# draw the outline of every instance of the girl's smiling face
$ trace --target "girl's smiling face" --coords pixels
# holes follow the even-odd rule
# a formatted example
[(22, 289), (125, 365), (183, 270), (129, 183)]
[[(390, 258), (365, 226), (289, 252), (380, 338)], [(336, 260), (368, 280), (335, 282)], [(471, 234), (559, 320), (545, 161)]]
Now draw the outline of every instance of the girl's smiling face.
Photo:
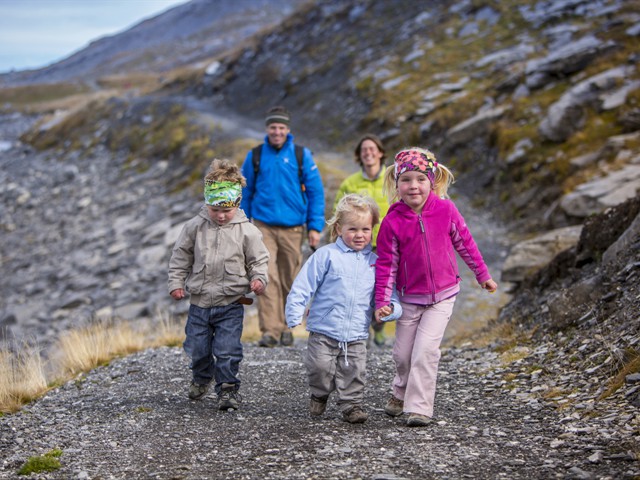
[(337, 232), (347, 246), (355, 251), (361, 251), (371, 242), (373, 225), (373, 220), (370, 213), (362, 214), (345, 215), (344, 221), (337, 226)]
[(423, 207), (431, 190), (431, 183), (428, 177), (424, 173), (417, 171), (408, 171), (401, 174), (397, 182), (397, 188), (398, 194), (402, 201), (412, 208), (415, 213), (421, 213)]

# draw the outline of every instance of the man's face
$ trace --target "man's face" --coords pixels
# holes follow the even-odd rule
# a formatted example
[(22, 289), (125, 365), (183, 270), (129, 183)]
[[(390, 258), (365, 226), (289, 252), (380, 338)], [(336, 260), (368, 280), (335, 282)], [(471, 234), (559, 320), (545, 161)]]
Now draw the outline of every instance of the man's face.
[(279, 149), (283, 146), (286, 141), (288, 135), (290, 131), (289, 127), (285, 124), (279, 123), (272, 123), (267, 126), (267, 134), (269, 142), (274, 148)]

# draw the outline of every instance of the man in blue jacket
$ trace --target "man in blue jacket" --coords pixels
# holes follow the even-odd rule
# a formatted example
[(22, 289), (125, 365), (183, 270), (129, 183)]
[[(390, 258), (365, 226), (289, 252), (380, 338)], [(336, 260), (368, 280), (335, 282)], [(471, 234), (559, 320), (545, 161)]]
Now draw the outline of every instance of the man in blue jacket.
[(291, 116), (284, 107), (276, 106), (269, 110), (265, 119), (267, 135), (262, 146), (248, 152), (241, 170), (246, 180), (246, 185), (243, 189), (241, 207), (262, 233), (264, 242), (270, 254), (268, 269), (269, 284), (259, 301), (259, 324), (262, 335), (258, 345), (265, 347), (275, 347), (279, 342), (285, 346), (293, 345), (293, 337), (285, 322), (284, 312), (287, 296), (302, 263), (302, 243), (306, 226), (309, 245), (314, 249), (319, 245), (321, 231), (324, 226), (324, 192), (321, 177), (309, 149), (295, 146), (290, 131)]

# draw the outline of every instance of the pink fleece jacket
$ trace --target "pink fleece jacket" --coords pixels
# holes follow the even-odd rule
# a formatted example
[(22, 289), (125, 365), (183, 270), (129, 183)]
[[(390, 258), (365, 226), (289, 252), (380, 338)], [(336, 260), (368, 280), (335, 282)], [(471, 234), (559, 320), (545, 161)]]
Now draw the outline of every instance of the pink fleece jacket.
[(431, 192), (419, 216), (401, 200), (391, 206), (380, 227), (377, 243), (376, 281), (375, 294), (376, 309), (388, 305), (395, 285), (401, 302), (425, 305), (433, 304), (459, 293), (460, 278), (455, 256), (456, 250), (472, 271), (479, 283), (489, 280), (491, 276), (478, 248), (461, 215), (452, 201), (443, 199)]

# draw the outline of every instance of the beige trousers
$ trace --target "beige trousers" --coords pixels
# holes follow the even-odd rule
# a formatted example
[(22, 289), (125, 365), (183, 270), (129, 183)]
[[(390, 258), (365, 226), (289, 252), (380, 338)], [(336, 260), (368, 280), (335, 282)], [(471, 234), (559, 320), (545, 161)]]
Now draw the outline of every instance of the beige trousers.
[(287, 330), (285, 319), (285, 310), (286, 300), (294, 280), (301, 267), (302, 257), (302, 245), (304, 230), (303, 226), (289, 227), (271, 226), (259, 221), (255, 220), (253, 222), (263, 235), (263, 241), (270, 254), (268, 266), (268, 285), (263, 295), (259, 296), (258, 313), (260, 330), (264, 334), (268, 334), (279, 340), (282, 333)]

